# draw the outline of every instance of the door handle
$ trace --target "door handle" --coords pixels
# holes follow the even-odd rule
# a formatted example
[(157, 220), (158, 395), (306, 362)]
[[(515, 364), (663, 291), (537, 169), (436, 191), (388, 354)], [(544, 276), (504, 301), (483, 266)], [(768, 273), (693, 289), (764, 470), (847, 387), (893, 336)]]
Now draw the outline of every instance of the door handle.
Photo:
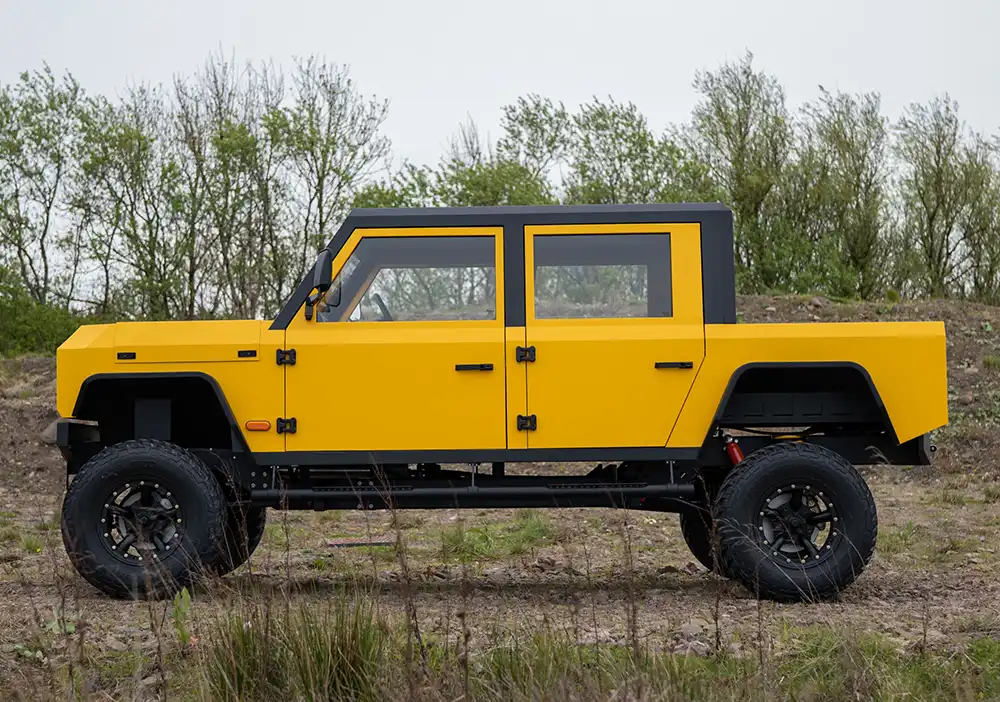
[(479, 363), (477, 364), (456, 364), (455, 369), (457, 371), (493, 371), (493, 363)]
[(654, 367), (657, 369), (693, 369), (693, 362), (689, 361), (672, 361), (670, 362), (655, 362)]

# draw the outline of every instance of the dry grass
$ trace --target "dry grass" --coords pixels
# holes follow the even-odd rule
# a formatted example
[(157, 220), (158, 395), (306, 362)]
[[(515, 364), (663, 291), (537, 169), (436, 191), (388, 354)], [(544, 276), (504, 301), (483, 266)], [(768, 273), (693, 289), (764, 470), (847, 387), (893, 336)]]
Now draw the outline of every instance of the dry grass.
[[(20, 558), (5, 565), (0, 585), (18, 605), (0, 610), (9, 626), (0, 633), (0, 698), (49, 699), (75, 695), (82, 699), (167, 699), (548, 700), (990, 699), (1000, 694), (1000, 653), (994, 548), (977, 533), (1000, 537), (1000, 507), (986, 500), (969, 501), (957, 511), (938, 500), (942, 488), (876, 480), (872, 483), (883, 512), (877, 561), (841, 602), (814, 606), (756, 603), (739, 587), (688, 567), (659, 572), (664, 564), (689, 562), (672, 516), (595, 510), (374, 513), (346, 513), (333, 522), (315, 513), (273, 513), (271, 533), (248, 567), (168, 603), (115, 602), (85, 587), (68, 568), (54, 532), (46, 527), (53, 504), (26, 505), (1, 519), (41, 544), (41, 552), (24, 552), (20, 542), (4, 548)], [(396, 548), (323, 549), (332, 527), (344, 533), (399, 534)], [(989, 487), (970, 482), (964, 488), (975, 495)]]

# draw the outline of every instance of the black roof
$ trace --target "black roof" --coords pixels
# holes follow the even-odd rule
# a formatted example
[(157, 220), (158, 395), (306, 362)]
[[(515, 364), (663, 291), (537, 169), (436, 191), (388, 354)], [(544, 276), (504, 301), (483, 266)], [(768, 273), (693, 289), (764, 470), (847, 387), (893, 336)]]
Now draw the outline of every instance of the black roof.
[(348, 217), (382, 217), (417, 218), (439, 216), (467, 217), (486, 216), (558, 216), (584, 214), (591, 215), (601, 213), (632, 213), (647, 212), (671, 214), (710, 211), (728, 211), (728, 207), (721, 203), (686, 203), (627, 204), (546, 205), (542, 206), (502, 206), (410, 208), (354, 208)]
[[(506, 242), (521, 251), (519, 242), (525, 225), (541, 225), (675, 223), (701, 223), (705, 316), (706, 322), (735, 322), (735, 302), (732, 215), (730, 209), (721, 203), (667, 203), (645, 204), (457, 207), (405, 208), (354, 208), (326, 246), (335, 257), (356, 228), (449, 227), (504, 226)], [(288, 299), (270, 329), (285, 329), (311, 290), (311, 270)]]

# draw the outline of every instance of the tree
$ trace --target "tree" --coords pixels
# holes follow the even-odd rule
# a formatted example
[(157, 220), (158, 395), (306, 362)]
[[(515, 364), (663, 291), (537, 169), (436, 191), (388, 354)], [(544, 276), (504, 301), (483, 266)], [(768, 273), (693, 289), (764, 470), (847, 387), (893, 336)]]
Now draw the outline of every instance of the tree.
[(178, 171), (164, 138), (166, 114), (163, 92), (144, 86), (131, 89), (122, 104), (115, 106), (104, 98), (89, 102), (84, 124), (85, 148), (81, 150), (81, 166), (84, 180), (73, 202), (76, 213), (89, 224), (90, 252), (99, 260), (104, 286), (100, 296), (101, 315), (118, 314), (154, 319), (173, 318), (179, 311), (177, 267), (172, 204), (177, 189)]
[(668, 136), (655, 134), (635, 105), (631, 103), (623, 104), (610, 100), (606, 104), (596, 99), (591, 103), (585, 104), (573, 118), (574, 131), (569, 150), (569, 173), (566, 186), (567, 202), (599, 204), (669, 202), (710, 199), (714, 193), (707, 166), (693, 158)]
[(880, 110), (880, 97), (876, 94), (856, 96), (839, 93), (833, 95), (821, 87), (821, 98), (804, 106), (792, 158), (786, 168), (778, 190), (781, 204), (774, 216), (785, 220), (789, 237), (801, 241), (793, 249), (802, 253), (797, 269), (809, 272), (793, 286), (803, 291), (818, 289), (840, 296), (858, 296), (867, 300), (878, 292), (884, 277), (883, 265), (886, 252), (886, 222), (888, 163), (888, 125)]
[(555, 104), (552, 100), (533, 94), (518, 98), (515, 104), (502, 107), (501, 127), (503, 134), (497, 145), (498, 157), (505, 161), (513, 161), (521, 165), (535, 178), (547, 179), (551, 168), (564, 159), (572, 139), (574, 126), (571, 118), (562, 103)]
[(966, 149), (964, 169), (969, 191), (967, 204), (960, 217), (958, 223), (967, 265), (967, 285), (964, 291), (975, 299), (994, 304), (1000, 303), (1000, 174), (997, 169), (996, 156), (996, 147), (977, 135)]
[(965, 128), (958, 115), (958, 105), (947, 96), (924, 105), (914, 104), (907, 108), (897, 125), (896, 153), (902, 164), (902, 173), (899, 183), (903, 216), (903, 234), (913, 244), (921, 265), (921, 291), (932, 296), (946, 296), (956, 290), (961, 272), (961, 239), (958, 228), (964, 210), (973, 197), (966, 150), (964, 146)]
[[(65, 306), (71, 293), (65, 289), (56, 291), (58, 273), (57, 250), (60, 246), (57, 225), (64, 194), (74, 166), (72, 152), (79, 135), (78, 110), (82, 92), (76, 80), (68, 73), (59, 81), (46, 65), (42, 70), (22, 73), (16, 86), (0, 89), (0, 243), (8, 250), (23, 283), (33, 299), (43, 304), (57, 301)], [(63, 276), (70, 280), (75, 279), (74, 270)]]
[(389, 109), (386, 101), (365, 97), (357, 90), (346, 68), (313, 57), (297, 63), (292, 80), (291, 105), (272, 110), (268, 116), (269, 126), (284, 150), (287, 161), (287, 176), (294, 200), (295, 237), (299, 253), (298, 261), (302, 269), (310, 263), (316, 249), (323, 247), (347, 212), (348, 207), (357, 192), (389, 154), (390, 142), (380, 131)]
[(770, 289), (784, 286), (790, 272), (787, 258), (779, 253), (778, 234), (765, 216), (765, 207), (781, 177), (787, 162), (792, 142), (792, 130), (786, 108), (783, 89), (774, 77), (755, 70), (752, 64), (753, 54), (747, 53), (738, 63), (724, 63), (717, 71), (696, 73), (694, 85), (701, 97), (693, 112), (694, 145), (710, 168), (711, 177), (721, 186), (734, 213), (737, 263), (742, 281), (748, 289)]

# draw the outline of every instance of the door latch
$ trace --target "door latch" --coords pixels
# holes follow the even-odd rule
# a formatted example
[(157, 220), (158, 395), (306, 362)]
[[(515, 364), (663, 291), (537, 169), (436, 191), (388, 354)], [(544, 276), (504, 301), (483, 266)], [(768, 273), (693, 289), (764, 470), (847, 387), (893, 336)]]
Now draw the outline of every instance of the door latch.
[(276, 361), (277, 365), (295, 365), (296, 361), (296, 352), (294, 348), (289, 350), (281, 349), (277, 349), (276, 354)]
[(516, 425), (518, 431), (533, 431), (537, 429), (536, 415), (532, 414), (527, 416), (519, 415), (517, 417), (517, 421)]
[(536, 350), (534, 346), (529, 346), (525, 347), (517, 346), (515, 352), (515, 356), (516, 362), (535, 362), (536, 358)]
[(297, 427), (297, 421), (295, 417), (289, 418), (277, 418), (276, 423), (276, 429), (278, 434), (282, 434), (287, 433), (292, 434), (296, 433)]

